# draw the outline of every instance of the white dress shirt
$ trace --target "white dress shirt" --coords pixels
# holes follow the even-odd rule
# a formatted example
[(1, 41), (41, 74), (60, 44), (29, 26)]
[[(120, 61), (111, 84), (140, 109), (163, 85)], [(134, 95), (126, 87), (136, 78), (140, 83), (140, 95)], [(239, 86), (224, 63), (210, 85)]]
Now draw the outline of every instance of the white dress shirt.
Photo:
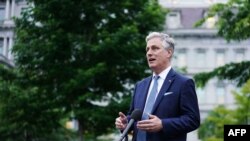
[[(161, 90), (161, 88), (165, 80), (165, 79), (171, 68), (171, 66), (168, 67), (157, 76), (161, 76), (158, 78), (158, 83), (157, 94), (155, 98), (156, 99), (160, 90)], [(151, 81), (147, 96), (147, 101), (148, 99), (149, 93), (151, 92), (154, 82), (152, 78), (152, 81)], [(153, 77), (157, 74), (153, 73)]]

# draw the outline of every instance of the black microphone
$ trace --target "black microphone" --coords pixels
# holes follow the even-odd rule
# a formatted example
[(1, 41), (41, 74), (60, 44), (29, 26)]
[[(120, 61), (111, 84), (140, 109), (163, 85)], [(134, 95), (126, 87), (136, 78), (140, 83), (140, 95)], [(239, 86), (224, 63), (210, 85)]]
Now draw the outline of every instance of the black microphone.
[(140, 109), (136, 109), (132, 112), (131, 117), (131, 118), (128, 124), (120, 137), (119, 141), (122, 141), (125, 136), (127, 135), (128, 131), (135, 121), (140, 120), (142, 115), (142, 111)]

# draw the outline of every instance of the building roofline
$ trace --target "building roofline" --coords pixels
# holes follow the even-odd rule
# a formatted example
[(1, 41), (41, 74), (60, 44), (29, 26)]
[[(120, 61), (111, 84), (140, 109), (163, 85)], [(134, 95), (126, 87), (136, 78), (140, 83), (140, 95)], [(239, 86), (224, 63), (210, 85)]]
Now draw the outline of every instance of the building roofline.
[(163, 6), (162, 7), (171, 9), (174, 8), (198, 8), (196, 7), (203, 8), (208, 8), (213, 5), (216, 4), (221, 3), (225, 4), (228, 0), (202, 0), (204, 1), (200, 0), (201, 1), (194, 0), (196, 1), (188, 0), (159, 0), (159, 4)]
[(198, 35), (207, 36), (217, 36), (217, 34), (218, 30), (216, 29), (167, 29), (165, 30), (168, 34), (176, 36), (200, 36)]

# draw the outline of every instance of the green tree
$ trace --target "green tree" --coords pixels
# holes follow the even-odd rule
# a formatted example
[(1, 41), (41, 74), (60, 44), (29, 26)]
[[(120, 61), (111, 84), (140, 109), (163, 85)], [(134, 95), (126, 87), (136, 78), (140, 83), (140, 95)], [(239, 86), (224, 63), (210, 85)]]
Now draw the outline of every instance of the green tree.
[[(105, 133), (114, 129), (114, 120), (120, 110), (124, 112), (128, 110), (129, 101), (132, 90), (131, 84), (146, 75), (146, 71), (147, 67), (145, 59), (145, 35), (150, 31), (163, 29), (164, 22), (166, 11), (161, 8), (156, 0), (137, 0), (136, 3), (132, 0), (113, 1), (105, 0), (80, 0), (76, 1), (68, 0), (27, 0), (29, 7), (24, 10), (21, 17), (15, 19), (16, 26), (15, 30), (16, 36), (13, 50), (16, 66), (15, 72), (12, 79), (5, 78), (0, 83), (5, 86), (1, 91), (1, 117), (6, 123), (5, 130), (0, 131), (0, 138), (7, 138), (15, 140), (12, 135), (23, 137), (28, 134), (31, 140), (39, 139), (42, 135), (46, 140), (50, 140), (43, 135), (52, 134), (62, 126), (58, 122), (72, 111), (80, 124), (79, 134), (91, 134), (94, 136)], [(11, 109), (17, 112), (12, 115), (20, 114), (21, 118), (16, 117), (9, 121), (6, 109)], [(94, 102), (108, 101), (107, 105), (99, 105)], [(12, 106), (16, 101), (22, 105)], [(14, 132), (15, 128), (21, 132)], [(27, 127), (23, 131), (21, 127)]]
[[(234, 40), (240, 41), (249, 39), (250, 35), (250, 1), (248, 0), (230, 0), (226, 3), (224, 4), (218, 3), (220, 4), (216, 4), (209, 9), (208, 16), (202, 20), (198, 22), (197, 22), (196, 26), (198, 26), (202, 24), (208, 17), (217, 15), (218, 19), (217, 25), (218, 29), (218, 35), (223, 37), (227, 40), (229, 41)], [(250, 80), (250, 66), (249, 68), (250, 62), (248, 61), (244, 61), (246, 62), (235, 63), (231, 63), (221, 67), (217, 68), (210, 72), (204, 73), (200, 73), (194, 76), (195, 79), (198, 85), (203, 85), (210, 79), (214, 77), (219, 77), (220, 79), (224, 79), (233, 80), (237, 83), (238, 87), (245, 83), (249, 78)]]
[(218, 16), (218, 21), (216, 24), (218, 28), (218, 35), (223, 37), (229, 41), (232, 40), (240, 40), (238, 41), (249, 39), (250, 35), (249, 30), (250, 32), (250, 23), (249, 25), (250, 16), (249, 9), (250, 5), (250, 1), (248, 0), (228, 0), (228, 2), (224, 4), (223, 3), (219, 3), (212, 6), (210, 7), (208, 12), (207, 17), (196, 23), (196, 26), (198, 26), (205, 22), (206, 19), (210, 17), (217, 16)]
[[(197, 23), (196, 26), (200, 25), (208, 18), (212, 16), (218, 16), (218, 22), (216, 23), (218, 30), (218, 35), (225, 38), (229, 42), (232, 40), (240, 41), (249, 39), (250, 35), (250, 27), (249, 23), (250, 19), (250, 4), (249, 0), (230, 0), (224, 4), (216, 4), (210, 8), (207, 17)], [(223, 79), (232, 80), (236, 82), (237, 86), (241, 86), (247, 82), (250, 78), (250, 71), (249, 64), (250, 66), (250, 61), (245, 61), (238, 63), (231, 63), (214, 69), (213, 71), (200, 73), (195, 75), (194, 78), (198, 86), (204, 86), (208, 80), (214, 77), (218, 77), (219, 79)], [(242, 94), (234, 92), (235, 94), (236, 102), (238, 107), (236, 111), (233, 112), (233, 115), (229, 113), (224, 115), (230, 115), (226, 118), (221, 118), (229, 121), (226, 122), (221, 120), (220, 123), (230, 124), (231, 123), (244, 124), (248, 120), (247, 116), (249, 113), (249, 109), (247, 108), (249, 105), (249, 96), (246, 97), (247, 93), (245, 95), (244, 93), (249, 86), (243, 86), (247, 88), (242, 88)], [(213, 128), (206, 128), (214, 125), (221, 125), (214, 121), (213, 122), (209, 119), (217, 117), (213, 117), (208, 116), (208, 117), (201, 126), (199, 130), (199, 136), (203, 139), (209, 141), (215, 141), (222, 140), (222, 135), (223, 129), (218, 127), (211, 129)], [(209, 134), (212, 135), (216, 135), (215, 137), (209, 138)], [(212, 129), (220, 129), (217, 131)], [(229, 111), (226, 108), (225, 111)]]
[(241, 92), (233, 91), (233, 93), (235, 97), (237, 106), (235, 118), (237, 119), (239, 125), (240, 124), (248, 124), (249, 126), (250, 122), (250, 78), (242, 87), (240, 91)]
[(233, 92), (235, 99), (236, 109), (231, 110), (226, 108), (226, 107), (220, 105), (209, 113), (209, 114), (201, 125), (201, 126), (198, 131), (198, 134), (200, 138), (204, 141), (223, 141), (223, 135), (224, 125), (237, 124), (249, 124), (250, 122), (250, 80), (248, 80), (242, 87), (239, 92), (235, 91), (233, 91)]
[(223, 137), (224, 133), (223, 134), (224, 125), (227, 124), (232, 124), (236, 123), (235, 119), (234, 118), (233, 110), (230, 110), (221, 105), (222, 106), (219, 106), (210, 112), (209, 114), (201, 125), (198, 131), (198, 135), (201, 140), (204, 141), (223, 141)]
[(16, 69), (12, 70), (6, 68), (0, 65), (0, 126), (0, 140), (11, 141), (17, 140), (22, 141), (29, 141), (34, 140), (45, 139), (51, 141), (58, 139), (62, 141), (72, 138), (74, 134), (69, 131), (65, 130), (62, 126), (57, 120), (61, 118), (62, 112), (61, 108), (50, 106), (54, 102), (46, 100), (45, 92), (44, 92), (37, 86), (28, 84), (23, 77)]

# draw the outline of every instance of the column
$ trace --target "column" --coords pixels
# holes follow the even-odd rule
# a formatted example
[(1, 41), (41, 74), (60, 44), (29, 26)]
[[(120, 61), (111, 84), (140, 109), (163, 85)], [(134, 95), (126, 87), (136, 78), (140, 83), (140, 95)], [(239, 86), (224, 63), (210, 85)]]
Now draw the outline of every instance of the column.
[(208, 81), (206, 85), (206, 90), (207, 96), (206, 94), (207, 98), (206, 96), (206, 102), (212, 106), (211, 108), (210, 106), (210, 109), (215, 108), (213, 107), (215, 103), (216, 105), (216, 92), (217, 86), (216, 88), (217, 83), (215, 82), (218, 82), (214, 79), (212, 79)]
[[(244, 60), (250, 60), (250, 55), (247, 54), (250, 54), (250, 45), (249, 44), (244, 48), (246, 49), (245, 54), (244, 58), (245, 56)], [(250, 44), (250, 41), (249, 42)]]
[[(226, 49), (226, 53), (225, 51), (226, 55), (226, 58), (225, 63), (228, 63), (235, 62), (235, 49), (237, 49), (233, 46), (227, 46), (229, 47), (225, 47)], [(239, 48), (238, 46), (237, 48)]]
[(216, 60), (215, 62), (216, 58), (214, 57), (216, 57), (216, 53), (214, 52), (216, 52), (215, 48), (217, 47), (215, 46), (211, 45), (213, 46), (207, 46), (208, 50), (207, 48), (207, 59), (208, 59), (206, 63), (208, 70), (209, 71), (213, 70), (214, 69), (216, 65), (215, 64)]
[(185, 48), (187, 49), (186, 53), (187, 67), (187, 71), (192, 73), (192, 74), (197, 72), (197, 68), (196, 70), (194, 63), (195, 65), (194, 61), (195, 63), (195, 59), (194, 56), (195, 58), (195, 53), (194, 48), (196, 47), (189, 47), (191, 46)]
[(5, 15), (5, 20), (8, 20), (9, 18), (9, 10), (10, 4), (10, 0), (6, 0), (6, 4)]
[(15, 8), (15, 0), (12, 0), (11, 9), (11, 17), (14, 17), (15, 15), (15, 10), (14, 12)]
[(3, 55), (6, 56), (7, 48), (7, 38), (6, 37), (2, 38), (4, 39), (3, 44)]
[(7, 58), (10, 60), (12, 60), (12, 56), (11, 52), (13, 45), (13, 37), (10, 37), (9, 40), (8, 54)]
[[(1, 43), (0, 48), (0, 56), (3, 54), (3, 39), (4, 38), (0, 37), (0, 45)], [(0, 57), (0, 58), (1, 58), (2, 57)]]

